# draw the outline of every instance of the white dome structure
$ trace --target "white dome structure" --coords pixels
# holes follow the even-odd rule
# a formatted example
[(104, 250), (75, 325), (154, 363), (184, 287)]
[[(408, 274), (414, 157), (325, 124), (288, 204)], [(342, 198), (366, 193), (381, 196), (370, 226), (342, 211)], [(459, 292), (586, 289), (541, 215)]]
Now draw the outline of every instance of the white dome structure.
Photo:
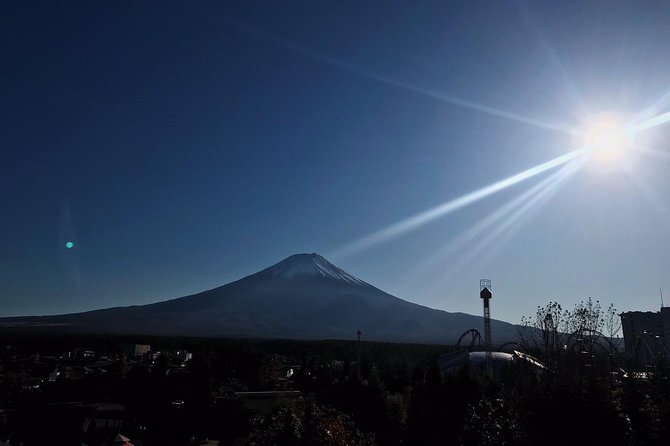
[[(442, 376), (445, 377), (458, 373), (463, 367), (468, 366), (474, 371), (484, 374), (486, 373), (486, 352), (482, 351), (469, 352), (465, 349), (454, 352), (441, 355), (438, 359), (438, 363)], [(547, 368), (540, 361), (530, 355), (514, 350), (513, 353), (499, 352), (492, 352), (493, 377), (497, 379), (502, 376), (510, 369), (513, 364), (524, 363), (528, 364), (540, 371)]]

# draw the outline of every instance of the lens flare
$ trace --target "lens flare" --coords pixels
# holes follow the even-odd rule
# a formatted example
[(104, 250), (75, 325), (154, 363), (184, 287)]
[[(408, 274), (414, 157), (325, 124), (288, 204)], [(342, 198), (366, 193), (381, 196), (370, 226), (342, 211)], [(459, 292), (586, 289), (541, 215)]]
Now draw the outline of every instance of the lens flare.
[(589, 153), (592, 159), (602, 163), (618, 163), (626, 159), (629, 155), (635, 144), (635, 129), (627, 123), (625, 119), (620, 115), (612, 113), (604, 113), (596, 116), (588, 121), (579, 135), (581, 144), (585, 151)]
[(577, 149), (512, 176), (499, 181), (409, 217), (350, 243), (329, 254), (332, 257), (346, 256), (394, 238), (414, 230), (441, 217), (467, 206), (537, 175), (572, 161), (585, 154), (583, 149)]

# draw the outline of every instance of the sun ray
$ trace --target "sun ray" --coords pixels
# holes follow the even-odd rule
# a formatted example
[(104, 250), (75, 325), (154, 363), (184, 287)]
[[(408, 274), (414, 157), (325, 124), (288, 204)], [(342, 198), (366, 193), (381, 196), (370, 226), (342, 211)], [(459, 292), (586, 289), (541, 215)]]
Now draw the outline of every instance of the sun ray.
[(545, 31), (546, 27), (542, 24), (540, 18), (532, 13), (530, 8), (525, 4), (517, 1), (514, 5), (518, 12), (522, 22), (526, 27), (537, 43), (544, 53), (547, 60), (552, 68), (559, 76), (566, 88), (559, 93), (566, 95), (571, 108), (569, 112), (574, 114), (576, 109), (576, 116), (585, 112), (581, 99), (583, 95), (570, 77), (561, 58), (557, 52), (546, 37)]
[(422, 276), (429, 270), (436, 265), (441, 265), (443, 261), (448, 255), (456, 252), (473, 239), (481, 234), (493, 225), (498, 222), (541, 191), (552, 186), (558, 176), (562, 175), (563, 168), (547, 177), (519, 195), (506, 203), (464, 232), (460, 234), (451, 240), (445, 245), (432, 253), (411, 269), (408, 273), (408, 281), (415, 277)]
[(670, 89), (658, 99), (653, 104), (639, 112), (635, 116), (635, 122), (646, 121), (653, 118), (654, 116), (658, 115), (661, 110), (667, 109), (668, 105), (670, 105)]
[(444, 289), (444, 285), (453, 279), (467, 266), (477, 259), (489, 258), (508, 241), (512, 234), (523, 225), (523, 219), (527, 220), (533, 212), (539, 210), (541, 204), (546, 201), (559, 190), (559, 185), (564, 182), (581, 168), (583, 164), (579, 162), (570, 164), (561, 169), (548, 185), (519, 207), (501, 224), (497, 226), (475, 245), (469, 248), (467, 252), (458, 258), (458, 263), (451, 264), (446, 272), (440, 276), (440, 280), (434, 285), (433, 291)]
[(544, 204), (549, 201), (552, 196), (556, 194), (559, 190), (560, 185), (566, 181), (580, 170), (584, 163), (575, 163), (574, 165), (566, 166), (565, 170), (561, 172), (562, 175), (548, 188), (542, 191), (537, 196), (533, 197), (533, 201), (528, 203), (521, 208), (504, 224), (497, 228), (495, 232), (491, 234), (488, 246), (484, 245), (481, 250), (486, 252), (485, 258), (492, 258), (511, 238), (523, 225), (525, 221), (529, 220), (535, 212), (539, 211)]
[(334, 251), (330, 254), (333, 258), (352, 254), (397, 237), (414, 230), (428, 223), (498, 192), (551, 169), (562, 165), (581, 156), (586, 152), (581, 148), (572, 151), (546, 162), (462, 196), (444, 203), (405, 219), (359, 239)]
[(661, 114), (660, 114), (640, 123), (633, 125), (632, 129), (636, 133), (638, 133), (670, 122), (670, 112), (666, 112)]
[(570, 126), (543, 121), (485, 105), (480, 104), (447, 94), (420, 87), (386, 76), (377, 74), (363, 69), (343, 60), (324, 55), (297, 43), (280, 37), (247, 24), (243, 24), (229, 17), (220, 17), (225, 23), (241, 31), (263, 40), (271, 42), (288, 50), (320, 61), (327, 64), (368, 78), (393, 87), (398, 88), (427, 97), (480, 112), (548, 130), (571, 134), (575, 130)]

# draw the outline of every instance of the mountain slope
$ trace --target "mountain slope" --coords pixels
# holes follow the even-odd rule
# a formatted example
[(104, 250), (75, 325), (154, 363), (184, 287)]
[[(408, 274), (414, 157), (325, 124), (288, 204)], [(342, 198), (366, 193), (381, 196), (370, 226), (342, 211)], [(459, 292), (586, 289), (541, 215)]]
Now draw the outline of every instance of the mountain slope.
[[(0, 326), (31, 327), (40, 326), (44, 329), (85, 332), (201, 336), (228, 336), (314, 339), (334, 338), (352, 339), (359, 328), (365, 339), (407, 342), (426, 342), (455, 343), (462, 332), (468, 329), (483, 327), (482, 318), (461, 313), (448, 313), (408, 302), (386, 293), (340, 269), (318, 254), (297, 254), (257, 273), (220, 287), (193, 295), (148, 305), (112, 308), (81, 313), (52, 316), (8, 318), (0, 319)], [(495, 344), (515, 339), (517, 329), (511, 324), (493, 320), (492, 329)]]

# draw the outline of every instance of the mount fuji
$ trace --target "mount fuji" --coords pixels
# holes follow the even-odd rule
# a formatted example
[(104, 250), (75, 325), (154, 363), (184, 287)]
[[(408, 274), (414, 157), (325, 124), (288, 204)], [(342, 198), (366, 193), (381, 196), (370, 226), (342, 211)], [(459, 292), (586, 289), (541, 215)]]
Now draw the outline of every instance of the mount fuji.
[[(214, 289), (175, 299), (141, 306), (117, 307), (80, 313), (49, 316), (0, 318), (0, 327), (46, 331), (191, 336), (311, 339), (354, 339), (358, 330), (362, 330), (364, 339), (371, 340), (405, 342), (421, 342), (454, 344), (465, 330), (483, 327), (483, 318), (462, 313), (451, 313), (411, 303), (391, 295), (342, 270), (316, 253), (293, 255), (259, 272)], [(496, 344), (514, 340), (517, 332), (516, 326), (502, 321), (492, 321), (493, 339)]]

